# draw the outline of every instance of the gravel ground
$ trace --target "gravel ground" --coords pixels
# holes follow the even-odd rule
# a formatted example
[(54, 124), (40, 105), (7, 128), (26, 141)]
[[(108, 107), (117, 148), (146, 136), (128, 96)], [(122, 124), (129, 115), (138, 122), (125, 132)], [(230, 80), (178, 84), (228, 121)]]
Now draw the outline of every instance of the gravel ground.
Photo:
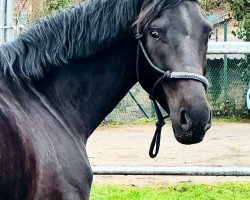
[[(103, 126), (98, 128), (89, 139), (87, 146), (90, 162), (92, 166), (153, 166), (189, 166), (240, 167), (250, 167), (250, 123), (213, 123), (212, 127), (207, 133), (203, 142), (193, 145), (182, 145), (175, 140), (171, 126), (168, 124), (163, 129), (160, 151), (158, 155), (155, 159), (151, 159), (148, 155), (148, 151), (155, 127), (154, 125), (146, 125), (138, 126), (132, 125), (112, 127)], [(179, 176), (104, 176), (96, 175), (94, 178), (94, 183), (109, 183), (118, 184), (141, 185), (150, 185), (186, 182), (192, 182), (199, 183), (203, 182), (210, 183), (215, 183), (223, 181), (250, 181), (250, 177), (209, 177)]]

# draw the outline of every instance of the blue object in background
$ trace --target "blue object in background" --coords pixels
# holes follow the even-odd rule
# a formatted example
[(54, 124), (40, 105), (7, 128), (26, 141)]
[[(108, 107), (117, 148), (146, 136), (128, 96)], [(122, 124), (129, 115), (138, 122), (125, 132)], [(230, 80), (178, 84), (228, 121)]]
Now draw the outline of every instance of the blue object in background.
[(250, 87), (247, 92), (247, 107), (249, 111), (250, 109)]

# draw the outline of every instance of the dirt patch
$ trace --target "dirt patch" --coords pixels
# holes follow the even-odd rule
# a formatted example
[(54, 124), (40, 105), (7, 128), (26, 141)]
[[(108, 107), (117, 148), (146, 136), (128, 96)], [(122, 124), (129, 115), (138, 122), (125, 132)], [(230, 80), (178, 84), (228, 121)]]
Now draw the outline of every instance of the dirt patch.
[[(158, 155), (155, 159), (151, 159), (148, 155), (149, 146), (155, 129), (154, 125), (132, 126), (105, 127), (101, 127), (95, 131), (88, 141), (87, 148), (91, 165), (104, 166), (177, 166), (190, 166), (239, 167), (250, 167), (250, 123), (214, 123), (211, 128), (207, 133), (203, 142), (193, 145), (182, 145), (175, 140), (172, 129), (169, 124), (163, 130), (160, 151)], [(210, 182), (233, 181), (250, 181), (250, 177), (204, 177), (182, 176), (99, 176), (94, 176), (94, 182), (99, 183), (112, 183), (142, 185), (161, 184), (185, 182)]]

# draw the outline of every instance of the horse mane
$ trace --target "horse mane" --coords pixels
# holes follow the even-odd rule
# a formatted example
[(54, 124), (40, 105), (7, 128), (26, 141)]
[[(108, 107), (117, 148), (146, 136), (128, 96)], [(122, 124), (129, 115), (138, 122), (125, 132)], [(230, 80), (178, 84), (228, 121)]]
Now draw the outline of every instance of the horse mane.
[(137, 26), (137, 31), (138, 31), (143, 34), (144, 33), (148, 26), (152, 21), (154, 19), (165, 9), (169, 9), (174, 7), (178, 5), (180, 2), (185, 1), (192, 1), (199, 2), (196, 0), (148, 0), (150, 1), (145, 1), (142, 6), (142, 10), (137, 20), (135, 21), (134, 25)]
[(0, 66), (3, 67), (4, 73), (8, 72), (16, 77), (33, 78), (42, 78), (45, 71), (49, 71), (53, 67), (60, 66), (68, 63), (71, 59), (86, 58), (112, 45), (127, 34), (130, 27), (138, 15), (143, 0), (86, 0), (80, 4), (67, 9), (61, 10), (41, 20), (33, 26), (25, 30), (11, 42), (4, 44), (0, 46)]

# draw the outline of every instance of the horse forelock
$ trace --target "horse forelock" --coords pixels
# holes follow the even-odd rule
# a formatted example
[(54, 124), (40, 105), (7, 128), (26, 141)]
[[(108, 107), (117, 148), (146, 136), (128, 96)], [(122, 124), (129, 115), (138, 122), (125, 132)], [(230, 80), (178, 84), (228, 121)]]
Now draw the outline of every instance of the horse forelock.
[(138, 18), (135, 22), (134, 25), (137, 26), (137, 30), (141, 33), (145, 32), (145, 31), (152, 20), (159, 15), (160, 12), (165, 9), (169, 9), (174, 7), (178, 5), (180, 2), (185, 1), (193, 1), (197, 2), (197, 0), (146, 0), (142, 6), (142, 9)]
[(12, 75), (29, 78), (39, 78), (43, 77), (44, 73), (52, 68), (66, 64), (73, 59), (86, 58), (112, 45), (127, 34), (131, 25), (138, 15), (139, 9), (143, 0), (86, 0), (80, 4), (70, 8), (59, 11), (39, 21), (33, 26), (25, 30), (13, 41), (0, 46), (0, 63), (5, 72), (9, 71)]

